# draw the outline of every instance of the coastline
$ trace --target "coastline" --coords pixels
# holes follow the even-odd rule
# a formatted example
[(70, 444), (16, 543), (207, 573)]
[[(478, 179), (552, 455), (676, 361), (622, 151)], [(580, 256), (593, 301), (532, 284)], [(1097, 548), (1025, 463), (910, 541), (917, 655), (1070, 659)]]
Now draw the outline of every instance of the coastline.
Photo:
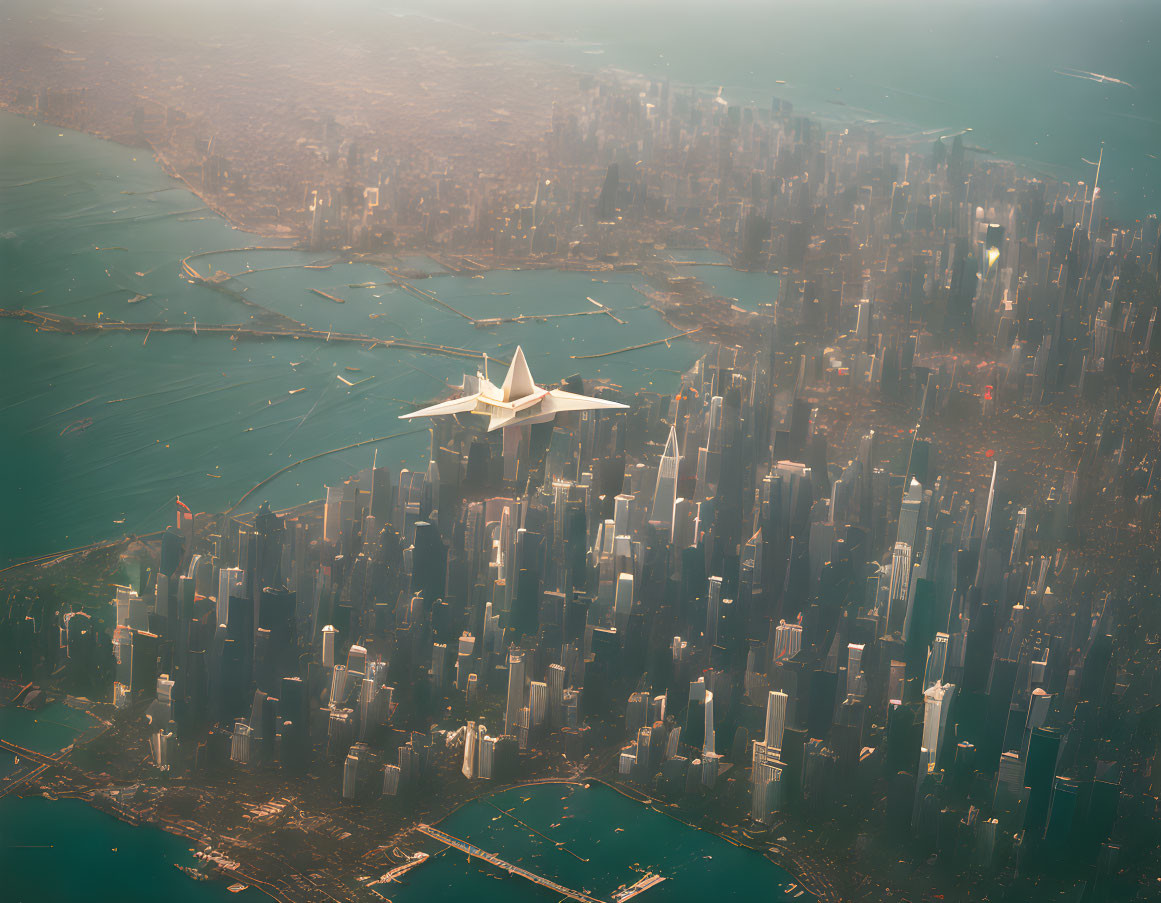
[[(1084, 893), (1106, 880), (1106, 846), (1127, 851), (1116, 885), (1157, 855), (1127, 841), (1139, 826), (1140, 738), (1107, 727), (1109, 706), (1148, 713), (1132, 684), (1148, 680), (1147, 592), (1155, 442), (1146, 401), (1158, 374), (1158, 219), (1124, 228), (1095, 190), (995, 156), (972, 131), (888, 136), (894, 123), (842, 121), (676, 85), (610, 67), (584, 86), (595, 116), (647, 110), (628, 124), (675, 137), (611, 163), (599, 153), (557, 161), (556, 145), (527, 143), (542, 172), (506, 170), (465, 204), (451, 165), (368, 154), (383, 124), (324, 121), (309, 164), (290, 166), (321, 123), (300, 124), (276, 103), (247, 130), (241, 94), (212, 97), (200, 122), (182, 128), (188, 95), (88, 94), (72, 107), (0, 95), (0, 122), (13, 150), (0, 194), (14, 216), (2, 250), (14, 265), (0, 336), (20, 398), (10, 405), (15, 522), (0, 534), (0, 583), (10, 608), (2, 638), (21, 688), (4, 710), (0, 795), (45, 851), (13, 870), (19, 898), (65, 897), (49, 866), (82, 832), (104, 844), (90, 880), (99, 897), (178, 869), (211, 901), (237, 880), (282, 903), (368, 899), (520, 898), (541, 883), (590, 903), (589, 884), (615, 903), (670, 877), (656, 898), (954, 899)], [(510, 367), (504, 396), (523, 383), (518, 341), (544, 380), (632, 407), (605, 425), (574, 417), (507, 445), (466, 426), (402, 429), (417, 400), (462, 397), (480, 360)], [(1040, 740), (1091, 727), (1090, 744), (1013, 802), (998, 792), (1012, 762), (991, 770), (994, 711), (1039, 703), (1037, 689), (1057, 700)], [(898, 639), (894, 592), (908, 568), (931, 578), (912, 586), (923, 631)], [(996, 132), (978, 105), (935, 84), (885, 79), (956, 101)], [(834, 115), (870, 115), (867, 91), (850, 83)], [(988, 650), (1020, 683), (980, 688)], [(1086, 827), (1098, 783), (1113, 811), (1100, 831)], [(1053, 793), (1044, 825), (1026, 818), (1027, 792)], [(705, 148), (730, 151), (704, 179), (689, 174)], [(355, 88), (315, 108), (343, 117), (361, 100)], [(1062, 139), (1043, 151), (1063, 159), (1087, 142)], [(188, 840), (195, 860), (142, 825)], [(527, 86), (523, 120), (548, 91)], [(929, 761), (959, 740), (954, 766)], [(917, 524), (900, 515), (924, 491)], [(970, 645), (970, 663), (939, 654)]]
[[(555, 785), (587, 788), (591, 783), (599, 784), (631, 801), (668, 818), (687, 828), (710, 835), (736, 846), (761, 855), (784, 872), (801, 887), (820, 901), (836, 903), (842, 898), (830, 887), (816, 883), (821, 877), (822, 866), (801, 850), (784, 850), (777, 844), (771, 845), (761, 844), (721, 830), (717, 827), (682, 818), (680, 807), (675, 811), (659, 807), (656, 799), (634, 789), (598, 776), (583, 774), (572, 780), (553, 778), (539, 778), (497, 786), (456, 803), (426, 824), (436, 826), (469, 805), (508, 791), (541, 785)], [(434, 854), (416, 863), (409, 867), (416, 867), (436, 858)], [(809, 874), (805, 878), (802, 872), (804, 866)], [(413, 832), (417, 829), (413, 826), (407, 830)]]
[[(832, 888), (820, 882), (822, 866), (800, 849), (786, 849), (745, 838), (740, 828), (731, 833), (715, 823), (689, 818), (683, 810), (657, 804), (657, 800), (641, 791), (600, 776), (581, 773), (537, 777), (496, 786), (478, 786), (470, 797), (438, 801), (433, 808), (410, 815), (389, 838), (379, 838), (377, 849), (404, 846), (408, 858), (388, 871), (396, 875), (436, 858), (435, 852), (418, 859), (416, 843), (427, 844), (417, 829), (418, 824), (439, 825), (471, 803), (484, 802), (500, 793), (537, 786), (588, 787), (596, 783), (689, 829), (704, 832), (731, 844), (761, 855), (819, 900), (834, 903), (839, 899)], [(19, 796), (42, 796), (50, 800), (75, 799), (130, 826), (153, 828), (180, 837), (197, 846), (213, 850), (205, 858), (213, 864), (209, 875), (250, 885), (280, 903), (292, 902), (259, 868), (257, 862), (244, 856), (244, 850), (235, 848), (223, 853), (213, 829), (189, 819), (169, 816), (149, 804), (140, 812), (129, 809), (97, 787), (54, 788), (51, 792), (37, 782)], [(57, 755), (63, 763), (65, 757), (102, 736), (113, 725), (81, 704), (85, 699), (70, 696), (61, 700), (71, 707), (80, 709), (96, 720)], [(276, 856), (273, 860), (293, 870), (291, 863), (281, 863)]]
[[(160, 150), (148, 138), (145, 145), (137, 144), (97, 128), (79, 128), (75, 125), (57, 122), (50, 118), (39, 117), (0, 98), (0, 113), (15, 116), (38, 125), (81, 133), (130, 149), (147, 149), (166, 176), (199, 199), (209, 211), (221, 218), (235, 230), (269, 240), (287, 239), (287, 234), (254, 229), (243, 225), (234, 218), (226, 207), (217, 202), (203, 189), (196, 186), (180, 172)], [(300, 240), (302, 236), (293, 236)]]

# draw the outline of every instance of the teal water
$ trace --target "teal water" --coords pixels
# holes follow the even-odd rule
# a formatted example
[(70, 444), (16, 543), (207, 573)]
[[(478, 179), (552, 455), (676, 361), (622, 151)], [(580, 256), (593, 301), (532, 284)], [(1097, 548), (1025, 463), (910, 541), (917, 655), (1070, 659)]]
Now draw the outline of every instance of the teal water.
[(679, 275), (693, 277), (701, 281), (707, 290), (720, 297), (732, 300), (745, 310), (756, 310), (761, 305), (774, 303), (778, 292), (780, 281), (778, 276), (770, 273), (737, 270), (728, 265), (730, 261), (726, 255), (712, 249), (671, 249), (663, 253), (663, 257), (677, 264), (676, 271)]
[(756, 310), (761, 305), (773, 304), (777, 295), (779, 284), (779, 276), (762, 272), (739, 271), (727, 266), (698, 265), (679, 267), (679, 274), (696, 277), (714, 294), (733, 301), (739, 306), (747, 310)]
[(2, 898), (10, 903), (65, 903), (69, 901), (92, 901), (96, 903), (155, 903), (160, 900), (186, 903), (241, 903), (267, 898), (253, 888), (238, 894), (229, 893), (223, 880), (193, 881), (173, 865), (194, 866), (189, 841), (150, 827), (133, 827), (78, 800), (50, 801), (41, 797), (19, 798), (9, 797), (0, 802), (0, 873), (3, 877)]
[[(872, 123), (889, 135), (924, 143), (971, 128), (965, 142), (1063, 179), (1091, 179), (1092, 171), (1080, 158), (1095, 160), (1103, 141), (1105, 150), (1101, 181), (1107, 211), (1131, 218), (1161, 211), (1161, 5), (1151, 0), (985, 0), (933, 3), (923, 0), (814, 0), (808, 3), (731, 0), (710, 4), (688, 0), (659, 4), (596, 0), (585, 3), (549, 4), (527, 0), (482, 5), (465, 0), (427, 0), (418, 14), (469, 22), (486, 31), (521, 36), (512, 46), (588, 69), (610, 67), (721, 93), (728, 101), (768, 106), (775, 95), (792, 103), (796, 110), (839, 122)], [(1129, 87), (1062, 75), (1063, 69), (1086, 70), (1129, 82)]]
[(35, 711), (12, 705), (0, 707), (0, 738), (40, 753), (52, 754), (72, 743), (80, 734), (93, 725), (93, 720), (87, 713), (73, 708), (61, 702), (55, 702)]
[[(171, 520), (175, 493), (196, 511), (222, 511), (258, 482), (292, 461), (355, 442), (407, 432), (397, 439), (315, 460), (286, 473), (247, 501), (286, 506), (322, 497), (323, 487), (367, 466), (376, 448), (380, 464), (426, 466), (427, 430), (396, 417), (457, 384), (471, 360), (313, 341), (232, 341), (228, 335), (54, 334), (0, 318), (0, 459), (8, 475), (0, 489), (0, 561), (41, 554), (114, 536), (160, 528)], [(319, 328), (461, 346), (506, 358), (522, 343), (535, 377), (549, 383), (579, 371), (626, 387), (671, 391), (698, 351), (689, 340), (595, 361), (574, 362), (569, 355), (611, 350), (671, 335), (675, 331), (644, 303), (634, 276), (550, 271), (493, 272), (478, 278), (437, 275), (416, 284), (475, 317), (591, 310), (590, 295), (629, 322), (625, 327), (602, 315), (483, 329), (391, 286), (382, 268), (315, 253), (268, 249), (215, 254), (192, 261), (198, 272), (260, 270), (231, 280), (228, 287), (247, 302), (180, 277), (180, 260), (191, 253), (275, 244), (234, 229), (168, 176), (144, 152), (0, 113), (0, 269), (4, 274), (3, 304), (93, 319), (192, 324), (245, 324), (260, 305)], [(404, 268), (440, 270), (424, 258), (406, 258)], [(286, 265), (333, 261), (331, 269), (287, 269)], [(314, 294), (312, 287), (346, 299), (341, 306)], [(152, 296), (130, 305), (137, 293)]]
[[(649, 903), (680, 903), (688, 899), (753, 900), (790, 899), (798, 889), (792, 876), (757, 853), (688, 826), (626, 798), (599, 783), (588, 785), (545, 784), (503, 791), (465, 805), (440, 823), (441, 829), (560, 884), (607, 900), (620, 886), (632, 884), (648, 871), (667, 879), (646, 892)], [(223, 881), (194, 882), (172, 866), (194, 864), (187, 841), (151, 827), (133, 827), (80, 801), (10, 796), (0, 800), (0, 871), (5, 881), (5, 901), (127, 901), (167, 899), (202, 902), (240, 898), (227, 893)], [(482, 903), (535, 903), (557, 899), (549, 891), (449, 849), (406, 874), (402, 884), (376, 888), (398, 903), (472, 898)], [(90, 723), (87, 715), (58, 703), (35, 713), (9, 708), (0, 709), (0, 736), (48, 754), (66, 746)], [(527, 828), (499, 810), (510, 810)], [(239, 899), (257, 898), (251, 890)]]
[[(649, 871), (667, 879), (645, 892), (640, 899), (649, 903), (682, 903), (689, 900), (743, 901), (788, 899), (799, 889), (790, 874), (754, 852), (688, 826), (633, 801), (600, 784), (592, 783), (587, 789), (574, 785), (548, 784), (512, 789), (464, 806), (439, 824), (440, 829), (564, 886), (607, 900), (621, 886), (633, 884)], [(400, 903), (433, 899), (466, 899), (470, 896), (480, 900), (534, 899), (525, 888), (534, 889), (536, 899), (552, 900), (554, 895), (519, 878), (495, 877), (503, 873), (472, 861), (459, 851), (450, 850), (407, 874), (405, 890), (392, 896)], [(495, 808), (508, 810), (540, 834), (535, 834)], [(807, 893), (798, 900), (813, 900)]]
[[(253, 890), (237, 895), (229, 893), (223, 881), (195, 882), (173, 867), (195, 865), (187, 841), (151, 827), (134, 827), (79, 800), (50, 800), (37, 796), (23, 798), (12, 795), (0, 799), (0, 875), (4, 876), (0, 898), (15, 903), (60, 903), (80, 900), (152, 903), (160, 899), (198, 903), (232, 900), (245, 901), (261, 896)], [(0, 708), (0, 737), (42, 753), (53, 753), (65, 747), (93, 723), (89, 716), (62, 703), (53, 703), (36, 712), (10, 706)], [(0, 777), (12, 769), (10, 756), (0, 761)]]

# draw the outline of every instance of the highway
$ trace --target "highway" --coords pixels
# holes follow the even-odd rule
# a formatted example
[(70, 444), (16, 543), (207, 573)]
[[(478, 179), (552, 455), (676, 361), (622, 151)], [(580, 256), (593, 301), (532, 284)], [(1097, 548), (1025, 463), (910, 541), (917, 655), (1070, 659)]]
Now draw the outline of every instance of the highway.
[(416, 826), (419, 831), (450, 846), (457, 848), (471, 856), (487, 862), (511, 874), (522, 877), (534, 883), (547, 888), (562, 896), (587, 903), (604, 903), (598, 899), (583, 893), (563, 886), (523, 868), (507, 862), (495, 855), (428, 825), (420, 824)]

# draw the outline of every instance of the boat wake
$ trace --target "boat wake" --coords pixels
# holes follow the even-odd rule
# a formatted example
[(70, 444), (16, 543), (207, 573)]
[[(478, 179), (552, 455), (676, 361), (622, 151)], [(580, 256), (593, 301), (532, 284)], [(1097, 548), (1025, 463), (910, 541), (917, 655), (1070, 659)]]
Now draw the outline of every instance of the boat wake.
[(1118, 85), (1135, 89), (1136, 86), (1124, 80), (1107, 75), (1085, 70), (1068, 67), (1063, 67), (1052, 70), (1057, 74), (1064, 76), (1086, 80), (1102, 84), (1107, 84)]

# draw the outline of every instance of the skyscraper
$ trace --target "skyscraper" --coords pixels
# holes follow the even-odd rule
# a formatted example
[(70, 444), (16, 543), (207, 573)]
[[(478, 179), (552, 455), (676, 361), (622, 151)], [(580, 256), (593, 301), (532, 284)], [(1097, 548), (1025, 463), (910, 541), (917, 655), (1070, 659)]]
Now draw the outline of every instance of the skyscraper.
[(786, 722), (788, 695), (780, 691), (769, 691), (768, 696), (765, 726), (764, 743), (771, 754), (777, 755), (781, 750)]
[(660, 460), (650, 519), (652, 521), (671, 526), (674, 514), (674, 507), (677, 497), (676, 492), (680, 458), (675, 428), (671, 426), (666, 445)]
[(781, 789), (783, 769), (773, 764), (764, 762), (755, 765), (753, 769), (751, 817), (754, 821), (765, 824), (770, 822), (772, 814), (781, 806)]
[(887, 609), (885, 623), (885, 635), (903, 634), (910, 600), (912, 547), (905, 542), (896, 542), (892, 556), (890, 580), (888, 590)]
[(1029, 745), (1026, 769), (1024, 775), (1024, 786), (1028, 788), (1028, 798), (1025, 822), (1025, 828), (1036, 835), (1044, 830), (1051, 798), (1057, 760), (1060, 751), (1061, 733), (1053, 728), (1039, 727), (1032, 731)]
[(948, 634), (941, 632), (936, 634), (935, 638), (929, 650), (923, 684), (924, 691), (941, 682), (943, 678), (947, 660), (949, 638)]
[(513, 648), (509, 653), (508, 664), (508, 685), (507, 700), (505, 712), (505, 734), (515, 735), (519, 723), (520, 711), (524, 704), (525, 670), (525, 659), (523, 650)]
[(924, 692), (924, 717), (922, 737), (922, 746), (930, 753), (930, 764), (933, 769), (938, 768), (951, 706), (955, 696), (956, 688), (954, 684), (936, 683)]

